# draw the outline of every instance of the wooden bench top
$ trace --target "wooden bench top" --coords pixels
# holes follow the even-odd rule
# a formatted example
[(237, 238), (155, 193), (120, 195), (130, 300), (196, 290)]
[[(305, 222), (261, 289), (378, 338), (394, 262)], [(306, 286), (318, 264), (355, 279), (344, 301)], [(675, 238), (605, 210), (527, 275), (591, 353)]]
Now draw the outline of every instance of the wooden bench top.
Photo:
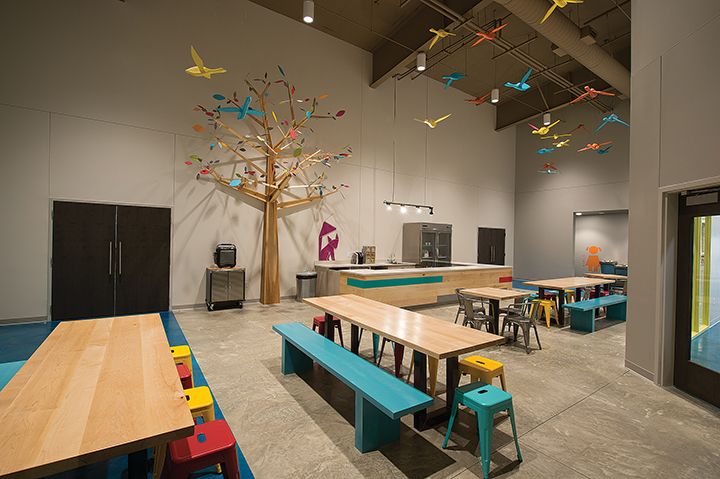
[(345, 349), (300, 323), (293, 322), (273, 325), (272, 329), (347, 385), (365, 398), (392, 419), (397, 419), (403, 416), (428, 407), (434, 402), (431, 397), (398, 379), (375, 365)]
[(65, 321), (57, 326), (0, 393), (0, 478), (11, 477), (35, 478), (49, 475), (155, 446), (193, 434), (194, 423), (189, 411), (159, 314), (90, 320)]
[(627, 296), (623, 295), (611, 295), (607, 296), (603, 296), (598, 298), (566, 304), (563, 305), (564, 308), (585, 311), (596, 309), (600, 307), (608, 306), (622, 303), (627, 301)]

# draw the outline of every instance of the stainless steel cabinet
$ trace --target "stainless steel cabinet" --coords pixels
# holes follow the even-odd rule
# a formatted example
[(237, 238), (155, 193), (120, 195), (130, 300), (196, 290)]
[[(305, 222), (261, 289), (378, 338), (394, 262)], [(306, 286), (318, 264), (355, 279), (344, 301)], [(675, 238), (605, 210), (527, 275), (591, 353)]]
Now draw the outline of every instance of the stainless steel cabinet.
[(222, 309), (227, 308), (242, 308), (242, 303), (245, 298), (245, 272), (244, 268), (224, 268), (210, 267), (206, 269), (206, 303), (208, 310)]
[(414, 263), (424, 266), (442, 266), (451, 264), (452, 260), (452, 224), (424, 223), (405, 223), (403, 226), (403, 238), (402, 261)]

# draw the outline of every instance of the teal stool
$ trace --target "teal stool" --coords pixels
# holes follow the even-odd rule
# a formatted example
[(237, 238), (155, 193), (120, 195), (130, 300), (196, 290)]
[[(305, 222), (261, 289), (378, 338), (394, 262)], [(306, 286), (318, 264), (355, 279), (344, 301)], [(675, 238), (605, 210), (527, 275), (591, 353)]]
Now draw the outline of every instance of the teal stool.
[(494, 424), (494, 414), (503, 411), (508, 411), (511, 423), (517, 454), (518, 461), (522, 463), (522, 456), (519, 446), (511, 394), (493, 386), (480, 382), (474, 382), (457, 388), (455, 395), (447, 432), (442, 445), (443, 450), (447, 446), (458, 409), (459, 403), (475, 411), (477, 420), (480, 448), (484, 478), (488, 479), (490, 464), (490, 454), (492, 447), (492, 436)]

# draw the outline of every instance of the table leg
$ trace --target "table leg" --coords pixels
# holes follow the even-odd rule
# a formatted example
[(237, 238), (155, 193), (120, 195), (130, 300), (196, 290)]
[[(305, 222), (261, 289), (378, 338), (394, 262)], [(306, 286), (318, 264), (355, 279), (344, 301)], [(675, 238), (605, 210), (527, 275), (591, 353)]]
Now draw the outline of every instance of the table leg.
[(454, 401), (455, 391), (459, 383), (459, 374), (458, 359), (457, 355), (452, 357), (448, 357), (446, 361), (446, 402), (445, 411), (449, 418), (452, 409), (452, 405)]
[(335, 330), (333, 322), (334, 319), (332, 315), (328, 313), (325, 313), (325, 334), (326, 338), (332, 341), (334, 341), (334, 330)]
[[(425, 354), (416, 350), (413, 352), (414, 370), (414, 377), (413, 379), (415, 388), (423, 392), (427, 392), (427, 359)], [(414, 413), (414, 427), (419, 430), (424, 430), (427, 417), (427, 409), (423, 409)]]
[(565, 301), (565, 293), (564, 289), (560, 289), (562, 290), (558, 290), (558, 296), (557, 294), (558, 302), (558, 320), (560, 327), (564, 326), (564, 315), (565, 311), (563, 307), (563, 305)]
[(359, 352), (360, 335), (360, 331), (358, 326), (352, 323), (351, 328), (351, 352), (357, 355)]
[(163, 469), (165, 459), (167, 444), (162, 444), (154, 448), (153, 474), (153, 479), (160, 479)]
[(500, 305), (500, 301), (496, 299), (490, 299), (489, 301), (491, 306), (493, 319), (493, 325), (494, 329), (493, 333), (499, 335), (499, 325)]
[(133, 452), (128, 455), (128, 479), (147, 479), (147, 449), (141, 449), (143, 450)]
[(582, 296), (583, 288), (576, 288), (575, 291), (575, 301), (578, 302), (582, 300)]
[[(601, 285), (596, 285), (594, 288), (595, 292), (595, 296), (596, 298), (600, 298), (601, 296), (601, 289), (602, 289)], [(600, 308), (596, 309), (595, 310), (595, 318), (601, 317), (600, 316)]]
[(404, 356), (404, 345), (395, 342), (394, 353), (395, 365), (394, 363), (395, 376), (399, 378), (402, 365), (402, 361)]

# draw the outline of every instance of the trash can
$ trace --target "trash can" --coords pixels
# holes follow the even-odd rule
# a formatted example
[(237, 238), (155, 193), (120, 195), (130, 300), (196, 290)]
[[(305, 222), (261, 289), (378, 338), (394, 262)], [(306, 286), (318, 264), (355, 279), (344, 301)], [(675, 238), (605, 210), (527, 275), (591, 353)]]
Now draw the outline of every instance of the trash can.
[(601, 272), (603, 274), (615, 274), (615, 271), (617, 262), (615, 261), (602, 261), (600, 262)]
[(301, 302), (304, 298), (315, 297), (316, 295), (316, 289), (317, 273), (314, 271), (308, 271), (304, 272), (296, 273), (296, 300)]
[(615, 274), (627, 276), (628, 274), (628, 265), (626, 264), (617, 264), (615, 267)]

